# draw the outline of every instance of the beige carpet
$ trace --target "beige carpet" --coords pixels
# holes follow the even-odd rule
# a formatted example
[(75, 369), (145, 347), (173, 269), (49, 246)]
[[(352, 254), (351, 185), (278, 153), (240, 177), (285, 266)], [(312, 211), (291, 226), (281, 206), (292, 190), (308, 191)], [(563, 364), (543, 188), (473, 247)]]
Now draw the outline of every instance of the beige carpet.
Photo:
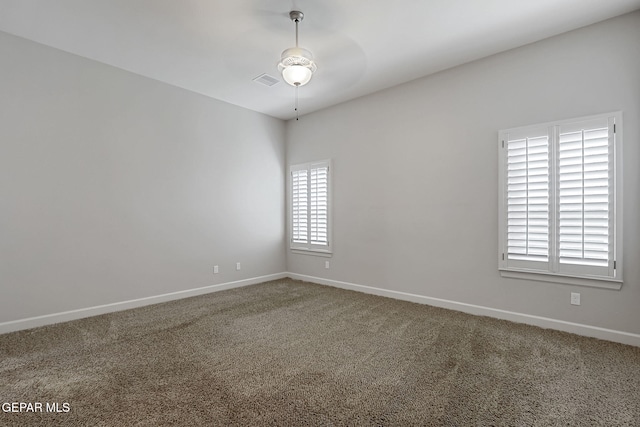
[[(43, 403), (43, 412), (0, 412), (0, 425), (215, 425), (342, 426), (346, 425), (543, 426), (640, 425), (640, 348), (580, 337), (569, 334), (291, 280), (282, 280), (173, 302), (0, 336), (0, 402)], [(58, 404), (58, 412), (47, 412), (46, 404)]]

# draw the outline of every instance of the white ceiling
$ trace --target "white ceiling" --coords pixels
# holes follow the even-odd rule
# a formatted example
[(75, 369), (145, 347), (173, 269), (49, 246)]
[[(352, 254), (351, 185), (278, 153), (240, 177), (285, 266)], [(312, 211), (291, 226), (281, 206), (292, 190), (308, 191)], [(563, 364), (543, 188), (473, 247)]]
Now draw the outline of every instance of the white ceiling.
[[(300, 45), (313, 52), (318, 68), (310, 83), (299, 90), (300, 113), (304, 114), (467, 62), (639, 9), (639, 0), (296, 0), (0, 0), (0, 30), (237, 105), (283, 119), (294, 118), (294, 88), (283, 82), (276, 68), (282, 50), (295, 45), (294, 26), (287, 15), (290, 10), (300, 10), (306, 15), (300, 26)], [(281, 80), (271, 88), (251, 80), (264, 72)]]

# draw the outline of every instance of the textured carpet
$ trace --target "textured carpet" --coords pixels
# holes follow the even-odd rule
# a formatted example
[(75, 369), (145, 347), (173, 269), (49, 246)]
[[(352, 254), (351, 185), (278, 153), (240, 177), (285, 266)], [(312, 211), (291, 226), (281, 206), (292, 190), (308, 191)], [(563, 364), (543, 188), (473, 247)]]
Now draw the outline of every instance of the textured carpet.
[(291, 280), (282, 280), (0, 336), (0, 403), (42, 403), (42, 412), (0, 412), (0, 425), (218, 425), (341, 426), (346, 425), (547, 426), (640, 425), (640, 348), (426, 306)]

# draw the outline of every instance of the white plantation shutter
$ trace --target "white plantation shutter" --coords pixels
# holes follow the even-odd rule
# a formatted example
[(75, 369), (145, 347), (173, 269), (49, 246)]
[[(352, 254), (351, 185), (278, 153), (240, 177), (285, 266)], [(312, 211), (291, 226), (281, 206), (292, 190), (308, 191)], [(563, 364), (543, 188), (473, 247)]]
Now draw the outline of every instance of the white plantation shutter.
[(291, 219), (292, 223), (292, 240), (296, 243), (308, 243), (308, 169), (292, 170), (292, 215)]
[(607, 118), (603, 118), (559, 127), (558, 180), (558, 198), (559, 210), (558, 237), (560, 270), (575, 272), (576, 268), (562, 266), (566, 264), (578, 266), (589, 266), (588, 270), (593, 274), (606, 274), (612, 261), (613, 227), (613, 217), (610, 211), (613, 205), (612, 188), (613, 130)]
[(510, 260), (541, 262), (549, 262), (549, 219), (550, 211), (549, 188), (550, 152), (548, 135), (529, 137), (507, 140), (507, 255)]
[(501, 155), (500, 160), (500, 233), (499, 264), (501, 270), (543, 273), (564, 276), (621, 281), (620, 257), (621, 249), (621, 194), (616, 193), (616, 184), (622, 173), (616, 170), (616, 157), (621, 155), (621, 142), (617, 138), (616, 124), (621, 123), (621, 113), (613, 114), (509, 130), (500, 132)]
[(291, 204), (290, 208), (291, 222), (291, 248), (295, 249), (322, 252), (330, 252), (330, 161), (322, 161), (313, 163), (291, 166)]
[(318, 245), (326, 245), (328, 242), (328, 166), (311, 167), (310, 186), (310, 243)]

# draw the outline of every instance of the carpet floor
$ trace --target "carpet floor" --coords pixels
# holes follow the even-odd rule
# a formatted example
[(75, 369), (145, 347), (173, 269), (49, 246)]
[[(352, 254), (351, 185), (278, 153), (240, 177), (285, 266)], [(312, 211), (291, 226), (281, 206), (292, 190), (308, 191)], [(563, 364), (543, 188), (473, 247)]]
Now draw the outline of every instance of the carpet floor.
[[(129, 426), (134, 425), (293, 426), (432, 426), (627, 426), (640, 425), (640, 348), (402, 301), (286, 279), (29, 330), (0, 335), (0, 425), (28, 425)], [(33, 406), (16, 413), (20, 402)]]

